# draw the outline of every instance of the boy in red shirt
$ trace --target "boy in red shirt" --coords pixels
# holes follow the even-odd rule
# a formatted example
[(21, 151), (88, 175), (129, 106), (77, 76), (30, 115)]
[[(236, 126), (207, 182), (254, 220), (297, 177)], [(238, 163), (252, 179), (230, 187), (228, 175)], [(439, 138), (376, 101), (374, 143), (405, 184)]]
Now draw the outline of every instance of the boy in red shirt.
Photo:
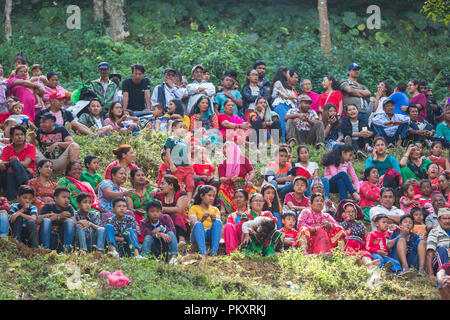
[(280, 231), (285, 234), (284, 244), (284, 248), (287, 249), (293, 246), (298, 247), (298, 243), (297, 238), (298, 232), (294, 227), (296, 223), (296, 214), (292, 211), (286, 211), (282, 216), (283, 227)]
[(374, 215), (373, 220), (377, 230), (371, 232), (367, 234), (365, 241), (365, 249), (371, 253), (373, 260), (380, 260), (380, 268), (386, 266), (387, 270), (391, 269), (394, 273), (399, 273), (402, 269), (399, 261), (389, 257), (389, 251), (387, 245), (386, 232), (388, 228), (388, 216), (384, 214), (379, 214), (375, 216)]
[(166, 151), (163, 151), (161, 154), (161, 158), (163, 162), (160, 167), (158, 173), (158, 187), (161, 183), (162, 179), (165, 175), (169, 175), (171, 174), (170, 169), (170, 167), (167, 161), (167, 156)]

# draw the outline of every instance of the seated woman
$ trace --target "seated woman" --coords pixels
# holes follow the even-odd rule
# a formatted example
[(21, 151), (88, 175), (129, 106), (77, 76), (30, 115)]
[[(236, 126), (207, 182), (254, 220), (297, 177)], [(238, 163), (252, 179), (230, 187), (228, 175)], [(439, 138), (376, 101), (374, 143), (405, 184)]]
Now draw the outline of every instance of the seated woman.
[(76, 210), (78, 210), (78, 206), (76, 198), (80, 193), (84, 192), (90, 194), (92, 198), (92, 208), (99, 210), (99, 203), (96, 195), (91, 185), (87, 182), (83, 182), (80, 180), (82, 172), (82, 165), (80, 161), (76, 160), (69, 163), (66, 168), (65, 173), (65, 177), (60, 178), (56, 186), (59, 187), (65, 187), (69, 189), (71, 193), (70, 198), (72, 207)]
[[(280, 141), (281, 125), (279, 119), (279, 115), (271, 110), (268, 103), (266, 98), (262, 96), (258, 96), (255, 102), (254, 109), (252, 110), (248, 110), (248, 117), (246, 117), (247, 122), (249, 122), (254, 130), (253, 132), (256, 136), (256, 142), (258, 146), (261, 141), (264, 144), (268, 143), (272, 143)], [(254, 141), (252, 134), (250, 136), (251, 142), (255, 142)], [(262, 136), (262, 141), (259, 140)]]
[[(320, 194), (313, 194), (311, 197), (311, 209), (306, 209), (302, 211), (298, 218), (297, 225), (299, 246), (303, 251), (304, 254), (317, 254), (330, 252), (330, 249), (337, 247), (339, 245), (343, 249), (344, 242), (339, 240), (345, 240), (346, 236), (345, 230), (327, 213), (323, 213), (322, 211), (324, 207), (324, 197)], [(318, 239), (326, 239), (325, 246), (323, 240), (318, 242)]]
[(194, 199), (194, 203), (189, 210), (189, 221), (192, 231), (190, 237), (192, 244), (197, 244), (201, 255), (206, 255), (206, 242), (211, 242), (211, 248), (210, 255), (213, 256), (217, 255), (219, 244), (222, 234), (222, 223), (220, 219), (220, 212), (218, 208), (213, 206), (214, 200), (216, 196), (216, 191), (214, 187), (206, 185), (202, 185), (199, 189)]
[(344, 138), (347, 144), (351, 144), (356, 152), (363, 150), (367, 152), (371, 152), (373, 150), (370, 146), (371, 142), (371, 138), (374, 134), (369, 128), (368, 123), (365, 117), (360, 116), (356, 105), (350, 104), (345, 107), (346, 112), (346, 116), (343, 120), (339, 130)]
[[(241, 246), (242, 253), (258, 253), (264, 256), (276, 256), (275, 252), (282, 252), (284, 248), (283, 243), (284, 245), (285, 233), (276, 230), (276, 218), (258, 217), (252, 221), (248, 221), (243, 224), (243, 240)], [(254, 231), (250, 233), (249, 229)]]
[(450, 162), (446, 158), (442, 156), (443, 146), (442, 142), (440, 141), (434, 141), (431, 146), (430, 151), (431, 149), (431, 155), (427, 158), (434, 162), (438, 164), (441, 172), (445, 172), (450, 173)]
[(217, 144), (221, 142), (220, 133), (218, 130), (219, 128), (218, 118), (214, 111), (214, 108), (209, 98), (202, 94), (192, 108), (190, 114), (190, 131), (193, 132), (195, 138), (196, 138), (205, 146), (211, 143)]
[(186, 224), (185, 211), (188, 205), (188, 200), (186, 192), (181, 190), (178, 179), (172, 175), (165, 175), (162, 179), (161, 183), (159, 187), (160, 191), (155, 193), (155, 198), (161, 201), (163, 208), (163, 213), (169, 215), (172, 219), (175, 225), (177, 239), (179, 248), (186, 245), (187, 229)]
[(236, 210), (233, 197), (235, 189), (245, 189), (249, 194), (249, 196), (256, 192), (253, 186), (253, 182), (255, 177), (255, 171), (253, 167), (246, 156), (243, 155), (235, 143), (228, 141), (224, 144), (223, 151), (225, 159), (218, 167), (218, 171), (219, 179), (221, 183), (219, 188), (218, 197), (220, 204), (222, 214), (235, 212)]
[(361, 222), (356, 222), (355, 220), (359, 216), (360, 218), (364, 215), (357, 203), (351, 200), (344, 200), (339, 203), (336, 221), (339, 221), (339, 225), (344, 228), (344, 229), (348, 235), (345, 239), (345, 254), (348, 256), (356, 256), (357, 262), (368, 267), (374, 266), (378, 268), (380, 260), (372, 260), (371, 253), (365, 250), (365, 245), (366, 230), (365, 225)]
[(87, 107), (89, 112), (88, 113), (84, 113), (80, 116), (78, 121), (82, 124), (89, 128), (94, 132), (99, 135), (103, 135), (114, 130), (111, 125), (105, 125), (102, 111), (103, 109), (101, 102), (98, 98), (93, 98), (89, 103)]
[(265, 201), (263, 208), (263, 211), (267, 211), (271, 212), (271, 214), (277, 218), (276, 226), (279, 231), (283, 226), (281, 216), (283, 212), (281, 203), (276, 189), (273, 185), (269, 184), (264, 184), (261, 189), (261, 193)]
[(248, 214), (248, 203), (249, 197), (247, 191), (239, 189), (234, 192), (234, 199), (237, 210), (234, 212), (228, 215), (227, 222), (224, 228), (223, 233), (223, 237), (225, 244), (225, 248), (226, 254), (230, 254), (238, 249), (242, 238), (242, 234), (238, 233), (237, 226), (239, 223), (243, 214)]
[(414, 143), (409, 145), (406, 152), (400, 161), (400, 168), (402, 178), (405, 183), (411, 183), (417, 188), (420, 180), (428, 178), (427, 171), (428, 165), (433, 162), (430, 159), (422, 157), (422, 152), (423, 148), (421, 143)]
[[(143, 170), (139, 168), (135, 168), (130, 172), (132, 186), (133, 186), (132, 192), (127, 198), (127, 207), (133, 210), (137, 222), (140, 228), (141, 226), (141, 221), (146, 218), (146, 207), (149, 202), (153, 200), (153, 197), (155, 188), (149, 185), (149, 180), (147, 179)], [(141, 244), (144, 240), (145, 236), (142, 233), (138, 240)]]
[(127, 174), (132, 172), (130, 171), (139, 167), (135, 163), (134, 165), (135, 156), (133, 148), (129, 145), (122, 144), (111, 152), (116, 156), (116, 160), (110, 163), (107, 167), (105, 173), (105, 179), (111, 179), (111, 169), (117, 166), (122, 166), (126, 170)]
[(370, 167), (364, 170), (364, 180), (360, 186), (360, 204), (366, 220), (369, 221), (370, 219), (370, 209), (375, 206), (379, 205), (380, 195), (380, 188), (377, 186), (379, 179), (378, 169), (374, 167)]
[(33, 188), (35, 195), (32, 204), (37, 207), (38, 211), (46, 204), (55, 202), (53, 195), (56, 187), (56, 183), (50, 180), (53, 172), (53, 163), (49, 160), (41, 160), (37, 165), (36, 171), (37, 177), (32, 179), (28, 181), (28, 185)]
[(441, 192), (444, 197), (446, 203), (448, 202), (450, 191), (450, 177), (448, 174), (444, 173), (443, 173), (439, 175), (438, 180), (439, 185), (440, 189)]
[(330, 192), (335, 193), (339, 193), (340, 197), (340, 200), (347, 199), (347, 194), (350, 193), (354, 199), (358, 201), (360, 197), (358, 192), (360, 187), (360, 183), (351, 163), (354, 152), (353, 146), (347, 145), (341, 145), (324, 155), (322, 163), (325, 166), (324, 175), (329, 181), (330, 188)]
[(140, 130), (139, 121), (130, 116), (126, 114), (124, 108), (120, 102), (114, 102), (108, 112), (108, 116), (104, 122), (104, 126), (112, 126), (113, 130), (122, 133), (134, 133)]
[(20, 65), (16, 68), (15, 75), (8, 81), (9, 94), (13, 96), (17, 97), (24, 106), (23, 110), (24, 114), (26, 114), (34, 121), (36, 114), (35, 106), (37, 102), (36, 98), (34, 94), (34, 90), (43, 91), (39, 84), (32, 82), (27, 79), (29, 77), (28, 72), (28, 67), (24, 65)]
[(326, 150), (330, 150), (339, 145), (343, 143), (344, 138), (341, 130), (341, 122), (337, 112), (337, 109), (335, 105), (331, 103), (327, 103), (324, 107), (323, 111), (322, 120), (324, 124), (324, 131), (325, 139), (324, 141)]
[[(113, 203), (114, 198), (120, 198), (126, 201), (126, 197), (130, 196), (133, 190), (128, 190), (122, 186), (125, 182), (127, 178), (125, 167), (117, 166), (111, 169), (111, 179), (105, 179), (101, 184), (98, 191), (99, 205), (101, 216), (102, 226), (105, 226), (109, 218), (113, 217), (115, 215), (112, 213)], [(134, 213), (128, 208), (125, 214), (132, 216), (134, 219)]]
[(223, 109), (224, 113), (218, 115), (219, 129), (222, 135), (223, 141), (232, 141), (239, 145), (243, 144), (250, 132), (251, 125), (238, 116), (234, 115), (235, 103), (230, 99), (224, 100)]
[[(171, 100), (169, 104), (167, 110), (167, 114), (164, 116), (169, 116), (171, 120), (175, 120), (179, 119), (184, 121), (188, 130), (189, 130), (191, 121), (189, 117), (185, 114), (184, 107), (182, 101), (177, 99), (173, 99), (175, 100)], [(171, 131), (170, 129), (172, 128), (168, 128), (169, 133)]]
[(50, 95), (56, 92), (63, 94), (66, 97), (65, 102), (66, 105), (70, 104), (72, 93), (66, 90), (62, 87), (58, 85), (59, 81), (59, 75), (55, 72), (48, 72), (47, 75), (48, 84), (45, 87), (45, 92), (43, 96), (43, 99), (46, 104), (46, 108), (50, 106)]

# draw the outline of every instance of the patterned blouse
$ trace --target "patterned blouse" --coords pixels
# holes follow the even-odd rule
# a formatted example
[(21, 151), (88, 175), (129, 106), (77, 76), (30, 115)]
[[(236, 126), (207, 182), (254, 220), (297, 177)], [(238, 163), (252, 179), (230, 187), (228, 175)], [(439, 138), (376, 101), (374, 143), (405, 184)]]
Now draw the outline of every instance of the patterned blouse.
[[(172, 232), (175, 234), (175, 227), (173, 222), (169, 215), (165, 214), (162, 214), (159, 221), (161, 225), (162, 226), (166, 227), (166, 229), (165, 233)], [(144, 219), (141, 224), (142, 234), (144, 236), (151, 235), (152, 233), (152, 224), (149, 218)]]
[(358, 222), (352, 221), (354, 222), (348, 221), (344, 221), (338, 224), (343, 227), (347, 233), (348, 237), (348, 239), (353, 240), (360, 242), (364, 245), (365, 238), (366, 234), (366, 229), (363, 223), (362, 222)]
[(326, 222), (330, 222), (333, 226), (337, 226), (338, 225), (336, 221), (332, 218), (332, 216), (327, 213), (321, 212), (315, 212), (311, 209), (304, 209), (300, 214), (298, 217), (297, 228), (298, 230), (302, 227), (311, 228), (317, 227), (321, 227), (323, 222), (328, 221)]
[(48, 203), (53, 203), (55, 202), (53, 197), (54, 191), (56, 187), (56, 183), (52, 181), (49, 181), (48, 185), (44, 185), (40, 182), (39, 178), (34, 178), (28, 181), (28, 185), (33, 188), (35, 193), (35, 197), (32, 203), (38, 207), (40, 207)]
[[(136, 209), (140, 209), (145, 211), (147, 203), (154, 199), (150, 196), (150, 194), (155, 188), (151, 186), (147, 186), (145, 192), (143, 196), (137, 195), (135, 192), (128, 197), (131, 198), (133, 202), (133, 208)], [(146, 216), (145, 214), (144, 217)]]
[(363, 181), (360, 186), (360, 205), (363, 210), (366, 207), (372, 207), (376, 205), (376, 203), (378, 203), (380, 199), (380, 188), (373, 184), (368, 181)]

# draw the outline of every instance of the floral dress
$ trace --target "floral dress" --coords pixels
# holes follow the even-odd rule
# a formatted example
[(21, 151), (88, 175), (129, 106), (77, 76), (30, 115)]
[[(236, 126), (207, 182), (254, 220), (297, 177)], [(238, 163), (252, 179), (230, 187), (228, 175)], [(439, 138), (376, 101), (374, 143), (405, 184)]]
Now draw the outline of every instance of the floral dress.
[(49, 181), (47, 185), (43, 185), (40, 181), (39, 178), (34, 178), (28, 181), (28, 185), (33, 188), (34, 192), (35, 192), (35, 196), (32, 204), (36, 206), (38, 208), (38, 212), (45, 204), (50, 203), (54, 203), (54, 196), (53, 198), (54, 191), (56, 187), (56, 183), (52, 181)]

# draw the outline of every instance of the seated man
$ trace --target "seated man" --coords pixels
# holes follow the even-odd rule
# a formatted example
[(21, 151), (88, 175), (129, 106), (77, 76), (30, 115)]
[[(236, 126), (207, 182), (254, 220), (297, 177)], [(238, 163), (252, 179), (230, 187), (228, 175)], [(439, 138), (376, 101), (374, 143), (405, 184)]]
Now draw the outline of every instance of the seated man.
[(36, 155), (36, 149), (34, 145), (26, 142), (26, 129), (21, 126), (15, 126), (10, 129), (11, 144), (5, 146), (1, 154), (0, 169), (0, 187), (7, 190), (7, 198), (10, 202), (16, 198), (19, 186), (23, 184), (26, 184), (29, 179), (34, 176)]
[(42, 109), (35, 117), (35, 125), (39, 128), (41, 124), (41, 120), (42, 116), (46, 113), (52, 114), (55, 118), (55, 123), (60, 126), (66, 126), (70, 125), (73, 129), (75, 133), (80, 134), (91, 135), (92, 133), (89, 128), (75, 120), (71, 112), (63, 109), (64, 103), (66, 96), (63, 94), (55, 92), (50, 95), (50, 107), (46, 109)]
[(410, 105), (407, 110), (410, 121), (406, 137), (406, 140), (417, 142), (428, 141), (435, 134), (433, 125), (431, 125), (428, 121), (424, 120), (422, 122), (418, 121), (419, 110), (416, 105)]
[(75, 143), (66, 128), (61, 126), (56, 127), (56, 117), (49, 112), (41, 115), (41, 126), (36, 133), (31, 131), (30, 136), (30, 142), (39, 148), (36, 153), (36, 162), (46, 159), (51, 161), (53, 164), (53, 168), (54, 172), (63, 172), (65, 169), (68, 163), (73, 161), (78, 160), (80, 151), (79, 145)]
[(388, 144), (396, 144), (400, 145), (401, 140), (405, 138), (410, 120), (409, 117), (401, 114), (394, 114), (394, 101), (390, 99), (386, 99), (383, 103), (383, 108), (384, 112), (376, 115), (373, 119), (372, 123), (373, 127), (375, 133), (381, 136), (386, 140)]
[(450, 209), (445, 207), (438, 210), (438, 221), (439, 225), (431, 230), (428, 235), (427, 240), (427, 245), (426, 249), (427, 255), (427, 260), (428, 274), (432, 280), (436, 280), (436, 274), (439, 267), (444, 264), (448, 262), (449, 251), (450, 247)]
[(316, 112), (310, 108), (313, 99), (306, 95), (301, 95), (298, 100), (300, 105), (299, 108), (291, 108), (287, 113), (284, 119), (287, 122), (286, 127), (286, 139), (291, 147), (293, 147), (298, 144), (304, 143), (313, 144), (317, 147), (324, 142), (325, 135), (324, 134), (324, 126), (322, 121), (320, 121)]

